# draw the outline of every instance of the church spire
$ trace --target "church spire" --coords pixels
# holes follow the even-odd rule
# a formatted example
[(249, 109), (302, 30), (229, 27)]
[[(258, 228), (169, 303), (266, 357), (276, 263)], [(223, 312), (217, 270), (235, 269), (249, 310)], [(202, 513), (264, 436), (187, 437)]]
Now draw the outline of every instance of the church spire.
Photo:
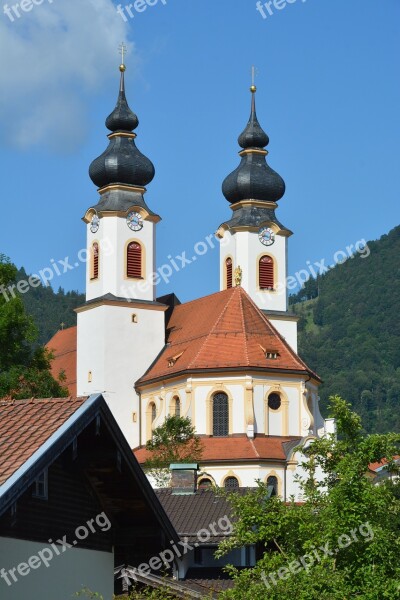
[(123, 58), (120, 67), (121, 76), (119, 94), (115, 108), (106, 120), (106, 126), (111, 132), (108, 137), (110, 141), (109, 146), (103, 154), (94, 160), (90, 166), (89, 174), (93, 182), (100, 188), (113, 184), (120, 184), (138, 187), (144, 187), (154, 179), (155, 171), (152, 162), (139, 151), (135, 144), (136, 135), (134, 131), (139, 125), (138, 117), (130, 108), (127, 101), (125, 91), (125, 75), (126, 67), (124, 63), (124, 46), (122, 52)]
[(269, 138), (262, 128), (257, 118), (256, 109), (256, 102), (255, 98), (257, 89), (253, 82), (253, 84), (250, 89), (252, 95), (251, 102), (251, 112), (248, 124), (238, 139), (239, 144), (243, 149), (254, 148), (262, 149), (269, 145)]
[(255, 97), (257, 89), (253, 82), (251, 89), (251, 113), (247, 126), (238, 138), (239, 144), (243, 150), (239, 153), (242, 158), (240, 166), (226, 178), (223, 184), (222, 191), (227, 200), (232, 204), (245, 200), (254, 200), (264, 202), (277, 202), (285, 193), (285, 184), (280, 175), (270, 168), (266, 161), (268, 151), (264, 149), (269, 143), (269, 137), (262, 128), (257, 118)]

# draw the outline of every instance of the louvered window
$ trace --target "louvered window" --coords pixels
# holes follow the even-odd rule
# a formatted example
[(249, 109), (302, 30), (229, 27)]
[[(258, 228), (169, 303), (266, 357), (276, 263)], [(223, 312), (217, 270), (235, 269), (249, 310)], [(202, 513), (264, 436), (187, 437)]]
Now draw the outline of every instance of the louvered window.
[(152, 424), (155, 420), (157, 415), (157, 411), (155, 403), (152, 403), (151, 406), (151, 418)]
[(233, 287), (233, 266), (232, 259), (227, 257), (226, 262), (226, 285), (227, 289), (229, 289)]
[(264, 256), (260, 259), (259, 266), (259, 283), (260, 289), (267, 289), (274, 290), (274, 263), (272, 258), (268, 256)]
[(95, 280), (99, 278), (99, 245), (98, 243), (94, 243), (92, 247), (92, 275), (91, 280)]
[(135, 278), (137, 279), (142, 278), (142, 248), (140, 244), (135, 242), (131, 242), (128, 246), (127, 251), (127, 278)]
[(229, 405), (228, 396), (224, 393), (216, 393), (213, 399), (213, 435), (217, 437), (227, 437), (229, 434)]
[(239, 489), (239, 482), (237, 478), (233, 476), (230, 476), (226, 478), (224, 484), (225, 489), (230, 490), (235, 490)]

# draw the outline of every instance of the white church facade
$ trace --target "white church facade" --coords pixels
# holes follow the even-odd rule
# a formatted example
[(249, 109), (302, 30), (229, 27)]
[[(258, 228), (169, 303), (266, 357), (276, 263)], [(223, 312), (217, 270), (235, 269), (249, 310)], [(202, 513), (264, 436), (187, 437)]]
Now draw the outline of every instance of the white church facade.
[[(319, 410), (318, 388), (321, 381), (297, 355), (297, 319), (289, 313), (286, 281), (288, 276), (288, 242), (292, 232), (278, 221), (275, 212), (285, 191), (284, 180), (266, 163), (268, 138), (258, 122), (255, 105), (256, 88), (251, 86), (251, 117), (239, 140), (241, 161), (239, 167), (224, 180), (222, 191), (230, 205), (231, 217), (220, 226), (216, 223), (216, 236), (220, 241), (220, 290), (214, 294), (183, 304), (173, 295), (157, 298), (156, 230), (160, 217), (147, 202), (146, 187), (156, 174), (152, 162), (138, 150), (135, 142), (138, 119), (128, 106), (125, 93), (124, 68), (121, 64), (121, 82), (117, 105), (107, 120), (109, 146), (90, 166), (90, 176), (100, 192), (98, 202), (87, 209), (83, 219), (86, 225), (88, 256), (85, 304), (77, 310), (76, 349), (76, 368), (77, 396), (102, 393), (139, 461), (143, 463), (146, 457), (145, 443), (151, 438), (153, 429), (162, 424), (168, 413), (190, 417), (204, 447), (199, 486), (213, 485), (230, 488), (255, 486), (257, 479), (269, 482), (281, 497), (302, 499), (295, 479), (301, 458), (295, 449), (304, 441), (330, 433), (333, 423), (324, 421)], [(68, 336), (67, 330), (56, 335)]]

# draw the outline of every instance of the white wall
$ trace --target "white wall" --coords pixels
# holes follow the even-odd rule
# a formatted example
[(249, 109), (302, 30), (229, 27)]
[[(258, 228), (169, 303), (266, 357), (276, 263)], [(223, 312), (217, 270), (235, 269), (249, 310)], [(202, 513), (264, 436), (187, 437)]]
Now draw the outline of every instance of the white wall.
[[(36, 568), (26, 572), (29, 567), (20, 567), (21, 571), (28, 573), (22, 577), (17, 569), (14, 573), (18, 581), (14, 582), (11, 575), (7, 575), (12, 584), (8, 586), (4, 578), (0, 578), (0, 600), (71, 600), (74, 593), (80, 591), (84, 586), (95, 592), (101, 593), (105, 600), (109, 600), (113, 597), (114, 583), (114, 554), (103, 552), (73, 548), (62, 552), (62, 547), (58, 547), (60, 552), (60, 556), (54, 555), (47, 568), (43, 563), (39, 565), (37, 560), (32, 563)], [(26, 563), (35, 556), (41, 559), (38, 553), (46, 547), (42, 544), (28, 541), (5, 538), (0, 538), (0, 570), (4, 568), (7, 573), (10, 569), (15, 569), (22, 563)]]
[(88, 257), (93, 243), (98, 241), (100, 249), (99, 263), (100, 269), (98, 280), (91, 281), (90, 259), (87, 263), (86, 276), (86, 299), (90, 300), (101, 296), (110, 293), (118, 297), (142, 299), (151, 301), (155, 299), (155, 285), (151, 284), (146, 286), (144, 282), (135, 280), (127, 280), (125, 270), (125, 264), (126, 244), (131, 241), (139, 241), (144, 248), (146, 269), (145, 280), (155, 271), (155, 258), (156, 228), (155, 223), (145, 220), (142, 230), (138, 232), (131, 231), (126, 224), (126, 219), (121, 217), (102, 217), (100, 221), (100, 228), (94, 235), (90, 230), (90, 224), (87, 225), (87, 241)]
[[(247, 231), (232, 232), (226, 231), (220, 245), (220, 290), (224, 289), (225, 260), (230, 256), (233, 261), (233, 270), (240, 266), (243, 272), (242, 286), (261, 309), (265, 310), (288, 311), (286, 280), (287, 276), (287, 237), (277, 234), (273, 246), (266, 247), (260, 243), (257, 232)], [(269, 255), (274, 259), (277, 285), (277, 291), (260, 290), (258, 286), (258, 270), (259, 260), (262, 255)]]
[[(165, 345), (164, 311), (136, 307), (103, 305), (78, 313), (77, 379), (78, 385), (78, 395), (86, 396), (95, 393), (103, 393), (105, 398), (119, 425), (132, 448), (139, 445), (139, 400), (134, 388), (135, 383), (145, 372)], [(137, 323), (132, 323), (132, 314), (137, 315)], [(89, 371), (92, 375), (92, 381), (89, 383)], [(136, 423), (132, 418), (136, 412)]]
[(293, 320), (288, 320), (283, 318), (275, 317), (268, 315), (268, 319), (271, 323), (278, 331), (284, 338), (285, 340), (297, 354), (298, 350), (297, 327), (297, 321)]

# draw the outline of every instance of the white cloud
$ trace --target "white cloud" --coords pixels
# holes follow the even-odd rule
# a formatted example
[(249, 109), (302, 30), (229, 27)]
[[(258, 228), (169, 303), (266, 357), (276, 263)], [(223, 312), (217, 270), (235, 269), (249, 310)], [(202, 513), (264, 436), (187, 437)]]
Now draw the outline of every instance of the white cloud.
[[(53, 151), (70, 152), (77, 148), (84, 137), (88, 110), (96, 99), (96, 95), (114, 75), (117, 89), (118, 46), (127, 36), (127, 25), (117, 13), (111, 0), (43, 0), (42, 4), (33, 6), (30, 12), (20, 11), (21, 16), (12, 22), (2, 10), (3, 4), (0, 5), (0, 139), (21, 148), (44, 145)], [(131, 53), (129, 58), (132, 69), (134, 60)], [(9, 7), (16, 4), (15, 0), (10, 0)], [(127, 45), (132, 53), (132, 45)]]

